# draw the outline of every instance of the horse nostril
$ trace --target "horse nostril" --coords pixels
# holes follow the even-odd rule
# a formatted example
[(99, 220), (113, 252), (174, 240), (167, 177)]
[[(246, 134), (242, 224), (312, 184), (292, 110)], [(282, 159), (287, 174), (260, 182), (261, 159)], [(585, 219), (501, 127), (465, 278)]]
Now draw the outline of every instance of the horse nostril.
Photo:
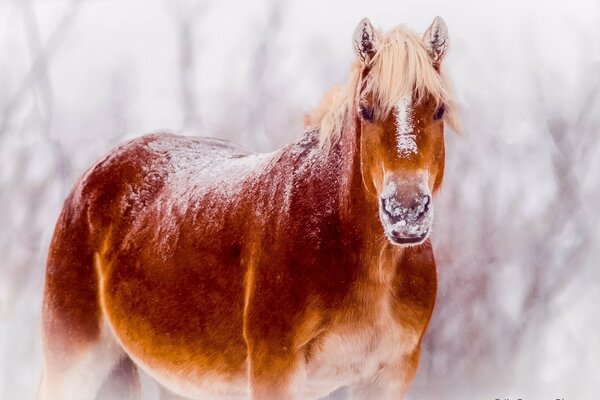
[(426, 215), (429, 210), (431, 202), (431, 196), (427, 195), (425, 195), (423, 199), (423, 203), (417, 208), (418, 212), (417, 218), (420, 218)]
[(381, 209), (385, 215), (386, 215), (391, 218), (393, 217), (392, 213), (390, 212), (386, 206), (386, 203), (384, 199), (382, 199), (380, 200), (381, 204)]
[(431, 196), (427, 195), (425, 195), (424, 200), (424, 207), (426, 213), (429, 209), (431, 201)]

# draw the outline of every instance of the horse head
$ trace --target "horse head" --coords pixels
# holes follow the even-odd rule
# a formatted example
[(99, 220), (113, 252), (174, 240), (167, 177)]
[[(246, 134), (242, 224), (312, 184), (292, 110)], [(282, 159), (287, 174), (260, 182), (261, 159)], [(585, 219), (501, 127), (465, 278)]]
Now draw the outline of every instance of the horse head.
[(377, 196), (379, 215), (385, 234), (391, 243), (405, 246), (423, 243), (431, 231), (433, 216), (432, 197), (439, 187), (443, 178), (445, 154), (444, 145), (444, 121), (452, 122), (447, 114), (452, 104), (446, 81), (440, 67), (447, 48), (448, 40), (447, 26), (438, 16), (422, 37), (401, 27), (384, 34), (375, 30), (367, 18), (363, 19), (356, 28), (353, 39), (354, 48), (358, 58), (359, 74), (357, 78), (353, 112), (359, 121), (360, 137), (360, 159), (364, 183), (369, 191)]

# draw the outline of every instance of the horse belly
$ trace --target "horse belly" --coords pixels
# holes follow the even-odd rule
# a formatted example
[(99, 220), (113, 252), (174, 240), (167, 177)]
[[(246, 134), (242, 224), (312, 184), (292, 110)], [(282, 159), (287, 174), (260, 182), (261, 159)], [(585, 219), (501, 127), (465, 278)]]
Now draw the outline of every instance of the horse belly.
[[(250, 396), (246, 372), (237, 376), (227, 376), (207, 371), (202, 372), (196, 371), (194, 372), (190, 371), (174, 372), (172, 368), (146, 364), (143, 359), (138, 359), (130, 355), (135, 363), (150, 376), (163, 386), (172, 392), (185, 398), (202, 400), (206, 399), (223, 400), (248, 400)], [(192, 372), (193, 376), (187, 376)]]

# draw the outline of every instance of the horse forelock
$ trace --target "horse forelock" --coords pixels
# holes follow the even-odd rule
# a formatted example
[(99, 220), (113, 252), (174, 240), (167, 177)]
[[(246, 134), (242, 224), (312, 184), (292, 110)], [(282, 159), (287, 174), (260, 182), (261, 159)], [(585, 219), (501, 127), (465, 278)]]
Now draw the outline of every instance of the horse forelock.
[(433, 62), (426, 49), (420, 36), (415, 32), (405, 27), (401, 26), (381, 35), (379, 48), (365, 77), (361, 78), (363, 69), (358, 61), (353, 64), (348, 81), (344, 84), (333, 88), (325, 94), (321, 103), (305, 120), (306, 127), (319, 129), (321, 145), (327, 146), (339, 139), (348, 115), (356, 112), (353, 108), (357, 95), (359, 80), (363, 91), (372, 93), (374, 101), (374, 118), (380, 119), (386, 116), (401, 99), (407, 96), (415, 96), (417, 103), (429, 95), (439, 104), (444, 104), (446, 109), (444, 120), (455, 132), (460, 132), (461, 128), (451, 84), (443, 70), (435, 68)]

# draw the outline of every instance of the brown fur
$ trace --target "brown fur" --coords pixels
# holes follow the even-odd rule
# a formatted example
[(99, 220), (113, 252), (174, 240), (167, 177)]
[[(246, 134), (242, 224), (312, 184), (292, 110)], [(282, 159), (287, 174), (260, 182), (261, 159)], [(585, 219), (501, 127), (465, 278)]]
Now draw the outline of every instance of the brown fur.
[[(368, 343), (352, 337), (367, 335), (379, 326), (399, 332), (398, 358), (380, 362), (375, 371), (365, 373), (357, 362), (355, 380), (347, 383), (359, 398), (402, 398), (417, 368), (420, 341), (432, 313), (436, 290), (435, 263), (430, 242), (408, 248), (393, 245), (384, 237), (378, 215), (378, 201), (384, 170), (406, 175), (417, 170), (428, 171), (432, 193), (441, 186), (444, 164), (443, 123), (431, 119), (438, 101), (427, 95), (415, 108), (415, 126), (419, 129), (417, 157), (401, 158), (395, 153), (393, 115), (374, 122), (362, 121), (352, 106), (338, 138), (327, 149), (320, 146), (319, 131), (307, 131), (299, 140), (268, 156), (252, 161), (254, 156), (224, 141), (159, 134), (138, 138), (115, 149), (81, 178), (65, 203), (54, 234), (47, 265), (43, 315), (44, 347), (46, 366), (42, 395), (47, 398), (58, 398), (66, 374), (80, 366), (96, 346), (109, 346), (115, 357), (106, 356), (106, 371), (127, 356), (175, 393), (192, 396), (215, 390), (228, 398), (249, 394), (255, 399), (306, 398), (302, 388), (329, 365), (325, 353), (336, 337), (357, 339), (357, 349), (368, 356), (377, 351), (378, 333)], [(93, 361), (87, 370), (73, 375), (83, 382), (95, 373)], [(249, 162), (253, 168), (238, 167)]]

